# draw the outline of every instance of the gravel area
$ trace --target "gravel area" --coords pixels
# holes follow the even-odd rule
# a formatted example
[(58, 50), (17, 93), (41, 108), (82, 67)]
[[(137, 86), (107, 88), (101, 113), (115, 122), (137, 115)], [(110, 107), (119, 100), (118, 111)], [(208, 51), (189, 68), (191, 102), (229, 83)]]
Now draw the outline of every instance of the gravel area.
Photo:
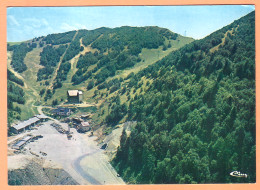
[[(18, 168), (26, 165), (25, 156), (31, 156), (47, 160), (48, 161), (45, 165), (52, 168), (52, 163), (56, 163), (53, 166), (59, 165), (75, 180), (81, 185), (96, 184), (124, 184), (123, 180), (119, 177), (117, 177), (117, 174), (113, 168), (108, 161), (108, 157), (104, 153), (104, 151), (100, 149), (95, 140), (95, 137), (89, 137), (88, 134), (83, 134), (79, 133), (73, 128), (69, 131), (73, 132), (71, 140), (68, 139), (66, 134), (62, 134), (57, 131), (51, 124), (54, 122), (58, 123), (64, 127), (62, 128), (67, 128), (67, 123), (59, 123), (57, 120), (55, 121), (50, 120), (50, 121), (44, 123), (37, 129), (31, 131), (30, 134), (35, 136), (42, 135), (43, 137), (38, 139), (33, 142), (28, 143), (24, 148), (22, 152), (13, 156), (9, 156), (8, 161), (8, 168)], [(19, 159), (21, 164), (15, 166)]]

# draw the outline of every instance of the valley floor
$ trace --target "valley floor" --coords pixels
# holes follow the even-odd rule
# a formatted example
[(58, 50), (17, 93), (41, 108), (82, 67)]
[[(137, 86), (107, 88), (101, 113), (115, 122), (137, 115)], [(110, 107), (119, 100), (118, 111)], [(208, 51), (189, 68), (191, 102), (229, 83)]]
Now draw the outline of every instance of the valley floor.
[[(123, 180), (119, 177), (114, 169), (110, 164), (107, 155), (100, 148), (95, 140), (96, 136), (89, 137), (88, 133), (84, 134), (78, 133), (75, 129), (71, 129), (72, 137), (69, 141), (66, 134), (61, 134), (53, 127), (50, 125), (55, 121), (51, 120), (44, 123), (38, 128), (26, 133), (21, 134), (16, 137), (11, 137), (8, 142), (9, 147), (8, 156), (8, 169), (11, 170), (24, 168), (28, 164), (30, 159), (38, 159), (45, 160), (45, 163), (49, 163), (47, 167), (62, 168), (79, 184), (84, 185), (92, 185), (115, 184), (124, 184)], [(17, 139), (29, 134), (34, 136), (41, 135), (44, 137), (27, 144), (20, 153), (13, 153), (11, 146)], [(67, 123), (58, 123), (66, 129)], [(57, 119), (54, 123), (57, 123)]]

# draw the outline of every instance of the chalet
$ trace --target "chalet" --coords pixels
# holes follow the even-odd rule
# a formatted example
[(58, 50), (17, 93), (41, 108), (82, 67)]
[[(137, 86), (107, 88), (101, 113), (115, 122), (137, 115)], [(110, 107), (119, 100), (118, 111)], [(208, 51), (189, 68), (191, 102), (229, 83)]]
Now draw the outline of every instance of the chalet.
[(53, 112), (53, 114), (63, 116), (69, 116), (72, 112), (70, 108), (66, 108), (58, 107), (60, 108), (55, 109), (51, 112)]
[(78, 90), (69, 90), (67, 91), (68, 101), (70, 103), (80, 103), (82, 102), (83, 92)]

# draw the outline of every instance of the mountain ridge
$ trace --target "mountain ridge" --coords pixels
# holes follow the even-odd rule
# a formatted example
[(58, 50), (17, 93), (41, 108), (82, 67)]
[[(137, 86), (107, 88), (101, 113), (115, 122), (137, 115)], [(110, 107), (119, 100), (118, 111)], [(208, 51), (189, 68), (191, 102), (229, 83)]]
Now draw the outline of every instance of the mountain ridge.
[[(48, 104), (57, 99), (66, 99), (66, 94), (61, 86), (66, 83), (65, 90), (71, 88), (80, 88), (83, 86), (87, 85), (93, 81), (97, 83), (96, 79), (87, 79), (87, 75), (93, 75), (89, 71), (96, 72), (96, 78), (101, 75), (101, 73), (109, 72), (109, 74), (105, 74), (103, 81), (108, 77), (114, 77), (119, 70), (124, 71), (122, 67), (112, 71), (111, 68), (112, 61), (115, 62), (117, 58), (115, 57), (116, 53), (121, 53), (123, 59), (128, 58), (129, 62), (128, 65), (135, 70), (134, 67), (135, 63), (140, 70), (147, 65), (151, 64), (162, 56), (192, 40), (193, 39), (183, 37), (169, 31), (169, 30), (156, 27), (118, 27), (114, 29), (102, 28), (95, 30), (84, 30), (72, 31), (56, 34), (51, 34), (44, 37), (40, 37), (27, 41), (27, 46), (31, 48), (30, 53), (23, 53), (27, 56), (21, 64), (24, 65), (25, 70), (17, 70), (29, 84), (33, 88), (40, 92), (40, 96), (30, 98), (38, 101), (47, 101)], [(124, 48), (121, 42), (126, 44), (127, 40), (131, 40), (125, 32), (129, 30), (129, 35), (135, 34), (135, 30), (152, 30), (151, 33), (161, 36), (158, 40), (161, 40), (160, 43), (164, 42), (171, 43), (162, 38), (162, 34), (166, 32), (169, 37), (169, 35), (178, 36), (178, 42), (171, 39), (173, 47), (165, 47), (165, 50), (157, 44), (154, 45), (159, 49), (140, 48), (138, 45), (137, 53), (143, 51), (143, 55), (142, 62), (136, 62), (138, 57), (136, 53), (127, 53), (128, 49)], [(20, 55), (19, 52), (22, 52), (21, 47), (25, 46), (25, 42), (20, 44), (8, 45), (8, 50), (16, 54)], [(100, 66), (97, 69), (97, 64), (101, 59), (109, 61), (105, 63), (111, 66)], [(146, 54), (150, 52), (156, 52), (162, 54), (153, 58), (147, 57)], [(99, 38), (104, 38), (108, 42), (105, 46), (107, 52), (99, 53), (105, 50), (103, 45), (101, 49), (99, 44), (104, 40)], [(57, 74), (52, 85), (49, 77), (54, 73), (55, 70)], [(84, 64), (94, 58), (95, 62), (86, 67)], [(29, 113), (24, 115), (22, 112), (22, 118), (29, 117)], [(93, 48), (92, 45), (96, 40), (100, 40)], [(79, 60), (83, 60), (83, 65), (79, 66)], [(134, 39), (132, 44), (140, 43)], [(27, 92), (26, 95), (30, 97), (31, 92)], [(138, 33), (144, 37), (149, 35)], [(148, 45), (154, 43), (153, 41), (149, 41)], [(132, 45), (131, 51), (134, 51), (134, 45)], [(112, 42), (114, 44), (112, 50), (111, 48)], [(50, 89), (53, 84), (54, 90)], [(57, 66), (59, 61), (61, 67)], [(17, 54), (13, 51), (17, 49)], [(27, 70), (27, 65), (31, 69)], [(30, 61), (34, 59), (34, 63)], [(120, 43), (118, 38), (121, 38)], [(146, 47), (147, 45), (141, 45), (142, 46)], [(59, 96), (63, 93), (62, 97)], [(64, 52), (65, 54), (61, 57)]]

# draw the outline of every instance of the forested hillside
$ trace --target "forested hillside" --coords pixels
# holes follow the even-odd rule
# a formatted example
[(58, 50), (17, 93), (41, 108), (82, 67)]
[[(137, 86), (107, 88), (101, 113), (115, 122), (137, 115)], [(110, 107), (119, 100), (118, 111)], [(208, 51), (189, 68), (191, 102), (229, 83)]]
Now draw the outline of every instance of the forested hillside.
[(14, 70), (20, 73), (26, 70), (27, 68), (27, 67), (24, 63), (24, 59), (27, 53), (31, 51), (35, 46), (36, 48), (36, 43), (22, 43), (18, 45), (14, 45), (12, 46), (8, 45), (8, 51), (13, 51), (13, 53), (11, 65), (13, 66)]
[[(111, 127), (121, 121), (137, 121), (137, 126), (133, 128), (129, 137), (124, 130), (121, 139), (121, 145), (114, 159), (113, 164), (121, 176), (129, 183), (217, 183), (244, 182), (255, 182), (256, 177), (255, 146), (255, 13), (253, 12), (242, 18), (201, 40), (189, 44), (177, 51), (173, 52), (162, 60), (135, 74), (131, 74), (120, 83), (121, 88), (111, 100), (108, 114), (106, 121)], [(237, 178), (230, 176), (229, 173), (236, 170), (247, 174), (248, 178)]]
[(7, 82), (8, 100), (8, 123), (12, 123), (14, 119), (15, 120), (19, 120), (20, 118), (21, 110), (19, 106), (19, 104), (24, 104), (25, 102), (24, 94), (25, 96), (25, 94), (22, 88), (20, 87), (24, 86), (24, 82), (20, 79), (15, 76), (9, 69), (7, 72), (8, 81)]
[[(71, 81), (75, 84), (79, 84), (86, 80), (91, 79), (89, 82), (89, 89), (102, 83), (109, 77), (115, 76), (117, 70), (123, 70), (132, 67), (137, 63), (141, 61), (141, 59), (138, 54), (141, 53), (142, 48), (155, 49), (162, 45), (172, 46), (167, 40), (176, 40), (178, 35), (169, 31), (169, 30), (156, 27), (122, 27), (113, 29), (105, 28), (101, 28), (84, 34), (82, 41), (85, 46), (90, 46), (98, 51), (93, 52), (89, 52), (84, 55), (80, 57), (77, 63), (77, 72), (73, 76)], [(93, 66), (91, 70), (89, 66)]]
[[(19, 44), (13, 45), (8, 44), (8, 51), (12, 53), (11, 61), (10, 65), (24, 77), (25, 81), (29, 81), (29, 87), (38, 91), (38, 99), (44, 102), (48, 105), (52, 105), (52, 102), (63, 103), (66, 99), (66, 89), (80, 89), (84, 90), (101, 89), (106, 86), (108, 78), (115, 77), (127, 69), (140, 70), (148, 65), (152, 64), (166, 55), (192, 41), (194, 39), (176, 34), (167, 29), (156, 27), (131, 27), (125, 26), (111, 29), (103, 27), (93, 30), (81, 30), (55, 34), (35, 38)], [(133, 68), (137, 65), (138, 68)]]
[(76, 64), (76, 72), (73, 74), (71, 82), (76, 85), (88, 80), (88, 90), (104, 82), (107, 78), (115, 75), (116, 71), (132, 67), (137, 63), (141, 61), (141, 59), (138, 54), (142, 51), (143, 48), (154, 49), (158, 48), (159, 46), (163, 46), (164, 51), (172, 46), (170, 41), (177, 41), (178, 34), (171, 32), (166, 29), (155, 27), (120, 27), (115, 29), (105, 28), (101, 28), (89, 31), (85, 30), (74, 31), (60, 34), (52, 34), (42, 38), (40, 43), (48, 45), (43, 47), (43, 51), (41, 54), (41, 63), (39, 63), (45, 67), (38, 70), (38, 81), (46, 80), (52, 75), (57, 64), (65, 50), (67, 47), (67, 50), (62, 60), (61, 68), (59, 68), (57, 78), (56, 76), (54, 88), (62, 88), (62, 82), (66, 80), (71, 67), (69, 61), (86, 48), (91, 49), (80, 56)]
[(39, 81), (50, 78), (53, 73), (55, 68), (60, 60), (60, 58), (63, 54), (65, 52), (66, 46), (62, 45), (60, 47), (56, 48), (55, 48), (50, 45), (43, 48), (43, 50), (40, 55), (41, 56), (40, 60), (40, 64), (45, 67), (40, 69), (39, 70), (37, 74), (37, 80)]

